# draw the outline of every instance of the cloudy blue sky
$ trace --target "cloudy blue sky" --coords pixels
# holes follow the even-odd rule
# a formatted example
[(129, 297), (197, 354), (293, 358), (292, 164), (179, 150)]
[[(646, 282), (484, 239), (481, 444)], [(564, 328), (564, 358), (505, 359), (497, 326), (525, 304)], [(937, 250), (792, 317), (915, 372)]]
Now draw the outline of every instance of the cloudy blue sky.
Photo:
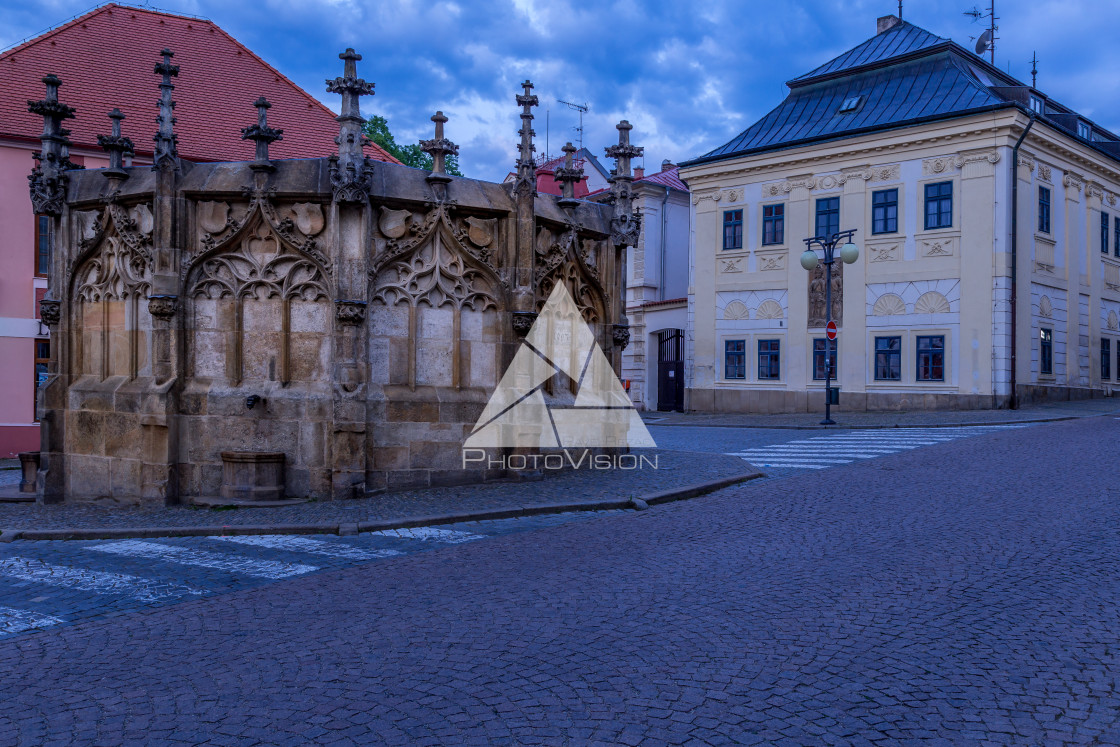
[[(530, 77), (542, 102), (535, 127), (544, 150), (545, 108), (549, 110), (551, 151), (575, 136), (578, 115), (556, 99), (589, 104), (583, 143), (598, 153), (617, 138), (613, 126), (624, 117), (634, 125), (633, 142), (645, 146), (648, 167), (697, 156), (727, 141), (782, 101), (785, 81), (811, 69), (873, 35), (876, 17), (897, 11), (897, 0), (717, 0), (706, 2), (570, 0), (380, 0), (259, 0), (247, 3), (212, 0), (159, 0), (157, 8), (210, 18), (335, 110), (338, 98), (324, 92), (323, 79), (339, 74), (338, 51), (351, 45), (364, 55), (359, 73), (376, 83), (376, 96), (365, 101), (365, 112), (385, 115), (399, 142), (430, 137), (430, 116), (438, 107), (450, 117), (446, 134), (461, 146), (461, 166), (468, 176), (499, 180), (513, 167), (519, 122), (514, 98), (520, 81)], [(1032, 50), (1040, 57), (1039, 87), (1052, 97), (1115, 131), (1120, 131), (1120, 0), (1001, 0), (997, 65), (1028, 81)], [(0, 49), (90, 8), (89, 0), (0, 0)], [(963, 14), (974, 0), (906, 0), (905, 20), (970, 47), (982, 28)]]

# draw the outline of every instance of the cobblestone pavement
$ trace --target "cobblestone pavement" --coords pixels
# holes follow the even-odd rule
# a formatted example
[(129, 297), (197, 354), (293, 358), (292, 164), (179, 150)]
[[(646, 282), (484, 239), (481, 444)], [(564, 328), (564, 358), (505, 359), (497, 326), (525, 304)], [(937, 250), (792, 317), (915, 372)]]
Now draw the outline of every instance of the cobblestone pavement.
[(329, 524), (367, 522), (534, 505), (635, 497), (740, 474), (750, 470), (739, 458), (718, 453), (692, 453), (659, 449), (642, 451), (643, 455), (656, 462), (657, 469), (623, 470), (577, 470), (548, 475), (537, 481), (499, 481), (485, 484), (395, 492), (354, 500), (312, 502), (282, 507), (227, 510), (190, 507), (125, 508), (92, 504), (68, 504), (0, 503), (0, 528), (25, 529), (210, 526), (215, 527), (262, 524)]
[[(0, 646), (0, 744), (728, 744), (1120, 744), (1120, 573), (1120, 494), (1111, 471), (1120, 422), (1108, 417), (1012, 429), (720, 491), (701, 499), (446, 546), (440, 549), (292, 576), (263, 585), (9, 636)], [(134, 563), (117, 571), (141, 573), (150, 557), (83, 550), (86, 555)], [(255, 558), (317, 565), (319, 556), (288, 555)], [(184, 572), (176, 583), (199, 585)]]
[(642, 416), (646, 423), (662, 426), (722, 426), (756, 428), (805, 428), (835, 430), (855, 428), (929, 427), (1005, 423), (1042, 420), (1058, 420), (1120, 413), (1120, 400), (1112, 398), (1035, 404), (1015, 410), (897, 411), (845, 412), (842, 407), (833, 407), (832, 412), (836, 426), (820, 426), (823, 415), (823, 401), (819, 412), (784, 414), (643, 412)]

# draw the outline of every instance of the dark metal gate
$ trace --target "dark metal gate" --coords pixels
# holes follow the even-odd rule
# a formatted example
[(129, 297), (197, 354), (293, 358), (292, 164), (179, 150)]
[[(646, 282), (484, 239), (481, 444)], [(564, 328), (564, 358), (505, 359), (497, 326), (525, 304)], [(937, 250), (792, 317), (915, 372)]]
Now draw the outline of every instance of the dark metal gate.
[(658, 380), (657, 409), (683, 411), (684, 399), (683, 352), (684, 330), (672, 329), (658, 332)]

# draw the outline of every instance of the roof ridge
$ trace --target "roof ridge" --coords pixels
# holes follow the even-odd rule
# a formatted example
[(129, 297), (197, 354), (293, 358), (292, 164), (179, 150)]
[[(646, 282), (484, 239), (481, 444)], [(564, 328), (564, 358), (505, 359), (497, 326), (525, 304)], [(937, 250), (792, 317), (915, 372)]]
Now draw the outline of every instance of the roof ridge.
[[(787, 86), (792, 89), (830, 78), (853, 73), (860, 70), (903, 58), (924, 56), (945, 44), (952, 44), (952, 40), (938, 35), (907, 21), (903, 21), (869, 38), (806, 73), (787, 81)], [(897, 40), (890, 38), (904, 32), (916, 38), (905, 43), (905, 49), (897, 49)], [(885, 46), (882, 50), (876, 52), (876, 48)]]

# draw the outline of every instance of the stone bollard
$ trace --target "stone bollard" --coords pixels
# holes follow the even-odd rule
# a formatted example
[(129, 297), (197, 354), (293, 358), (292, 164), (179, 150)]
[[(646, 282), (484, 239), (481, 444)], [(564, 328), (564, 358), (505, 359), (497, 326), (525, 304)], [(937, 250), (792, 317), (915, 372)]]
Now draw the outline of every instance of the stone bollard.
[(36, 486), (37, 474), (40, 463), (40, 452), (22, 452), (18, 454), (21, 466), (21, 479), (19, 490), (21, 493), (36, 494)]

